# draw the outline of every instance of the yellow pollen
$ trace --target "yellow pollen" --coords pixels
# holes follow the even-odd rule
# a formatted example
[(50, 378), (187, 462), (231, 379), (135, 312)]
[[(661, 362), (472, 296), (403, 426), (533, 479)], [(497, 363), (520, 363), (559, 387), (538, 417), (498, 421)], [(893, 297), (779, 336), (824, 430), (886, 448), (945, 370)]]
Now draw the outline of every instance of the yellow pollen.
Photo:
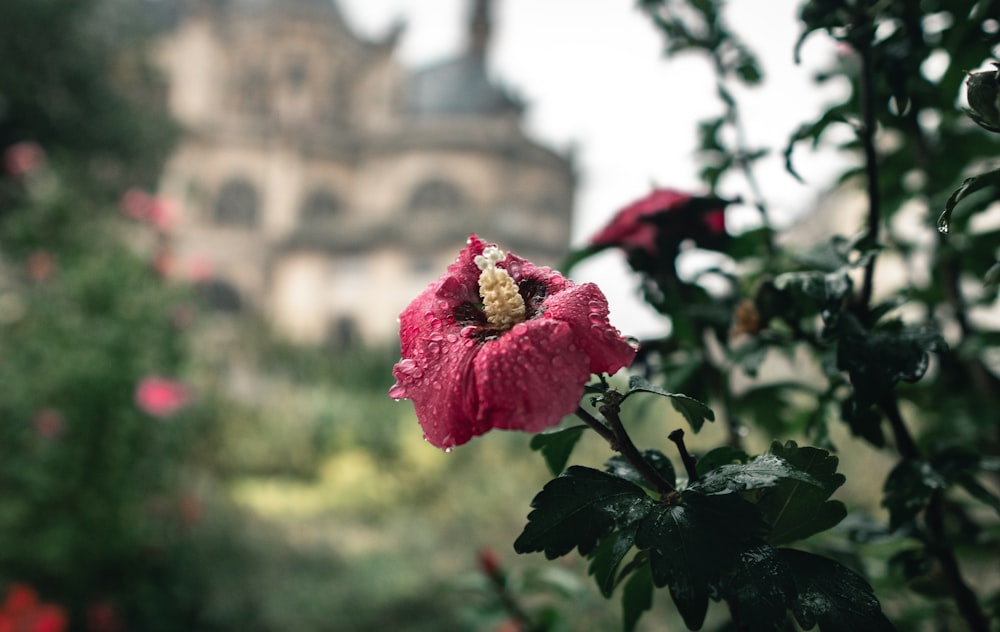
[(483, 254), (476, 257), (474, 261), (482, 272), (478, 280), (480, 295), (483, 300), (484, 308), (489, 324), (499, 329), (506, 330), (525, 320), (525, 306), (516, 284), (507, 271), (496, 267), (497, 263), (505, 258), (505, 253), (495, 246), (489, 246), (484, 249)]

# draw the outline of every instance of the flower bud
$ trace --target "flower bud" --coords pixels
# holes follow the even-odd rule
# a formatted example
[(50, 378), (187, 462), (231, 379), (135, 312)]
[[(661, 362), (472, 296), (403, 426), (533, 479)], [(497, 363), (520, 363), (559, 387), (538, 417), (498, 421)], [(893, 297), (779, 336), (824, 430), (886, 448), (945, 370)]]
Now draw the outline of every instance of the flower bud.
[(994, 62), (995, 70), (970, 73), (966, 83), (967, 87), (967, 98), (970, 108), (966, 111), (977, 124), (990, 131), (1000, 133), (1000, 64)]

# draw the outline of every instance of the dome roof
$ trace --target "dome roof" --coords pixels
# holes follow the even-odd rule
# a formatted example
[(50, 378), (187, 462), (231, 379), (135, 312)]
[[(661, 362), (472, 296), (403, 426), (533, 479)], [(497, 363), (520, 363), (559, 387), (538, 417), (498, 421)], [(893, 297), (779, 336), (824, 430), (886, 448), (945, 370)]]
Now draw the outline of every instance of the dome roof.
[(437, 64), (416, 72), (408, 79), (406, 90), (406, 108), (409, 114), (420, 116), (451, 115), (459, 114), (474, 115), (487, 115), (511, 113), (519, 113), (523, 108), (523, 103), (504, 89), (491, 81), (487, 75), (483, 56), (468, 53), (457, 58)]

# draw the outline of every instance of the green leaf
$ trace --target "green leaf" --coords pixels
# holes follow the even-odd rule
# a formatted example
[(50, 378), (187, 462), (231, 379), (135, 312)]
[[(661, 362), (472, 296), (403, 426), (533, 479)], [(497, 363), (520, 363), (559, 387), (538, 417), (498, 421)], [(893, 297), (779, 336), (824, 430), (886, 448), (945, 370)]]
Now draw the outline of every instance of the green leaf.
[(771, 630), (777, 632), (786, 629), (787, 612), (797, 595), (796, 587), (778, 550), (765, 544), (750, 547), (740, 552), (734, 573), (724, 582), (723, 589), (739, 618), (740, 627), (748, 630), (759, 631)]
[(983, 284), (984, 288), (991, 288), (1000, 285), (1000, 262), (995, 262), (984, 275), (983, 280)]
[(628, 632), (633, 631), (642, 613), (651, 609), (653, 594), (653, 583), (649, 564), (641, 564), (629, 578), (624, 587), (622, 599), (623, 613), (623, 631)]
[(699, 475), (702, 476), (715, 469), (723, 465), (742, 464), (748, 462), (748, 456), (744, 451), (736, 449), (730, 446), (721, 446), (713, 449), (699, 458), (696, 463), (696, 468)]
[(842, 502), (828, 500), (829, 496), (844, 483), (846, 477), (836, 472), (839, 460), (827, 451), (811, 447), (800, 447), (792, 440), (782, 445), (776, 442), (771, 447), (771, 453), (785, 460), (789, 465), (810, 476), (818, 485), (789, 478), (763, 493), (756, 504), (764, 520), (771, 525), (771, 530), (766, 539), (772, 545), (784, 544), (805, 538), (833, 527), (846, 517), (847, 511)]
[(971, 194), (990, 186), (1000, 186), (1000, 169), (966, 178), (959, 187), (951, 195), (945, 203), (945, 208), (937, 222), (937, 227), (940, 232), (946, 234), (950, 233), (950, 226), (951, 216), (958, 203)]
[[(642, 475), (638, 473), (632, 465), (621, 455), (617, 455), (610, 458), (605, 464), (606, 469), (609, 473), (644, 487), (648, 487), (649, 484)], [(672, 486), (676, 486), (676, 475), (672, 462), (661, 452), (654, 449), (649, 449), (642, 452), (643, 458)]]
[(696, 482), (691, 485), (689, 489), (712, 495), (747, 491), (773, 487), (787, 480), (792, 480), (819, 488), (821, 488), (821, 483), (810, 475), (797, 469), (781, 457), (773, 454), (763, 454), (744, 464), (736, 464), (722, 465), (706, 473)]
[(743, 544), (757, 537), (766, 529), (754, 507), (736, 495), (708, 496), (691, 490), (682, 494), (683, 504), (671, 506), (657, 505), (639, 525), (636, 535), (636, 546), (649, 551), (653, 581), (656, 586), (667, 586), (679, 612), (690, 629), (698, 629), (703, 622), (712, 588), (736, 564), (739, 552)]
[(927, 461), (912, 459), (904, 459), (890, 472), (884, 484), (884, 494), (882, 503), (890, 512), (890, 530), (894, 531), (914, 518), (928, 505), (935, 491), (946, 489), (947, 481)]
[(674, 409), (681, 413), (695, 432), (698, 432), (706, 420), (715, 421), (714, 413), (708, 406), (697, 400), (682, 394), (672, 393), (652, 384), (642, 377), (634, 375), (630, 377), (628, 391), (622, 396), (622, 401), (634, 393), (639, 392), (652, 393), (669, 398)]
[(821, 632), (890, 632), (895, 629), (883, 613), (870, 585), (861, 577), (835, 561), (814, 554), (788, 549), (779, 549), (778, 554), (785, 564), (799, 594), (791, 607), (795, 618), (804, 629), (810, 629), (819, 624)]
[(591, 561), (588, 567), (588, 573), (594, 576), (596, 582), (602, 594), (606, 597), (610, 597), (620, 577), (616, 574), (621, 562), (634, 545), (636, 529), (634, 525), (628, 528), (613, 532), (608, 537), (604, 538), (591, 555)]
[(897, 321), (888, 322), (866, 331), (854, 316), (846, 315), (838, 323), (837, 367), (849, 373), (854, 390), (856, 405), (862, 409), (876, 403), (883, 394), (891, 390), (898, 381), (916, 382), (923, 376), (929, 365), (929, 352), (943, 351), (947, 346), (939, 332), (923, 328), (907, 328)]
[(613, 529), (627, 526), (645, 517), (655, 504), (643, 489), (628, 481), (598, 470), (579, 466), (571, 466), (563, 474), (546, 484), (532, 501), (527, 524), (514, 543), (515, 550), (520, 553), (543, 551), (550, 560), (562, 556), (577, 548), (582, 555), (588, 555), (601, 539), (608, 535)]
[(564, 469), (573, 449), (587, 427), (586, 425), (578, 425), (567, 428), (538, 434), (533, 436), (530, 442), (530, 449), (540, 451), (548, 467), (552, 474), (558, 476)]

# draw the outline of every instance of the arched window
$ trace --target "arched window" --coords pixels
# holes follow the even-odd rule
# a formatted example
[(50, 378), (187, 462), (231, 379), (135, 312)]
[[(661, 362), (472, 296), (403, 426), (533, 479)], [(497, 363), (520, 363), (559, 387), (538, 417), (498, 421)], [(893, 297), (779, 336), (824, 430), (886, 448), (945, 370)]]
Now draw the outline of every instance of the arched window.
[(237, 289), (227, 282), (219, 279), (211, 279), (197, 283), (196, 288), (206, 306), (213, 310), (229, 313), (237, 313), (242, 310), (243, 302)]
[(258, 197), (254, 186), (246, 180), (237, 179), (226, 182), (220, 190), (215, 208), (214, 220), (219, 225), (249, 228), (256, 227), (258, 220)]
[(300, 214), (302, 223), (306, 225), (328, 225), (338, 213), (340, 209), (340, 203), (338, 197), (330, 191), (327, 190), (313, 191), (306, 199), (301, 209)]
[(461, 208), (464, 202), (462, 193), (454, 184), (438, 179), (432, 179), (421, 183), (414, 191), (410, 200), (410, 209), (415, 210), (457, 210)]

